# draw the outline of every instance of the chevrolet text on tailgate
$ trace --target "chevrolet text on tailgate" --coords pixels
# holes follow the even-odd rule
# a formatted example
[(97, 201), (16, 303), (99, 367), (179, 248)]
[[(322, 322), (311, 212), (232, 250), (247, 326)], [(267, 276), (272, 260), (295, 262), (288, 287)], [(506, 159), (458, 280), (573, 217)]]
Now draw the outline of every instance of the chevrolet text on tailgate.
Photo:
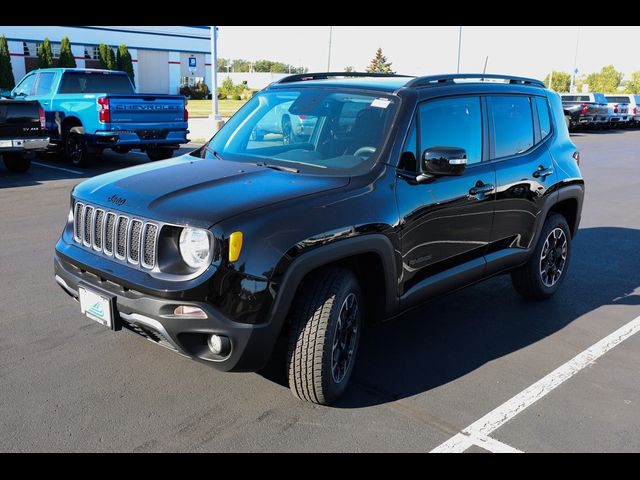
[(119, 153), (126, 153), (133, 149), (145, 151), (151, 160), (169, 159), (179, 146), (187, 142), (188, 113), (186, 109), (186, 98), (180, 95), (148, 94), (136, 94), (133, 85), (125, 72), (104, 70), (55, 68), (36, 70), (28, 74), (12, 91), (12, 97), (39, 100), (46, 112), (46, 121), (52, 144), (62, 150), (74, 165), (81, 166), (88, 164), (92, 155), (100, 153), (108, 147)]
[(224, 371), (257, 371), (264, 367), (281, 337), (287, 346), (286, 369), (292, 393), (301, 400), (330, 405), (345, 391), (353, 370), (362, 329), (370, 323), (388, 319), (428, 299), (498, 274), (510, 274), (517, 293), (533, 301), (553, 296), (567, 274), (582, 209), (584, 184), (579, 167), (579, 154), (569, 137), (560, 97), (537, 80), (485, 74), (418, 77), (348, 73), (323, 73), (288, 76), (253, 96), (205, 146), (180, 157), (124, 169), (89, 179), (72, 189), (67, 223), (54, 251), (55, 279), (65, 292), (78, 301), (81, 313), (114, 331), (127, 329), (154, 343)]

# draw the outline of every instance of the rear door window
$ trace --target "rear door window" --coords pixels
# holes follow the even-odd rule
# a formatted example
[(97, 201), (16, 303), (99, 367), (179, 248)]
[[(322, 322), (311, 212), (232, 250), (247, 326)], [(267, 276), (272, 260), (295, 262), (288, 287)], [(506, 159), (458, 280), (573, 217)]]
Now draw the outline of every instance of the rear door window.
[(54, 73), (44, 72), (46, 73), (40, 73), (36, 85), (35, 96), (46, 96), (51, 94), (51, 92), (55, 75)]
[(491, 116), (493, 124), (494, 148), (494, 159), (502, 158), (522, 154), (531, 148), (534, 143), (534, 134), (531, 103), (530, 97), (525, 96), (493, 96), (488, 98), (491, 108)]

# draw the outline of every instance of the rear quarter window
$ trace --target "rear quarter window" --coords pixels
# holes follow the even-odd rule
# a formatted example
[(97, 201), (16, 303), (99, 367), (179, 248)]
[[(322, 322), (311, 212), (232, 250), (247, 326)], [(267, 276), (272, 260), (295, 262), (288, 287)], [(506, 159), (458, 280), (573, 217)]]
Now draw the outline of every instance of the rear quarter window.
[(547, 99), (544, 97), (534, 97), (535, 99), (538, 115), (540, 134), (541, 140), (548, 136), (551, 132), (551, 124), (550, 113)]

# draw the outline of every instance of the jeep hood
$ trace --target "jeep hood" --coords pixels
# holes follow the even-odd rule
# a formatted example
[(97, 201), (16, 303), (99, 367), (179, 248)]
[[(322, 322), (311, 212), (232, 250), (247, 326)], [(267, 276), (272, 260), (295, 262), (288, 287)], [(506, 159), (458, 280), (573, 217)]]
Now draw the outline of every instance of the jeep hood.
[(112, 172), (94, 177), (83, 182), (74, 189), (73, 194), (77, 199), (118, 211), (171, 223), (197, 225), (206, 227), (240, 213), (280, 202), (326, 191), (344, 186), (350, 182), (348, 177), (321, 176), (284, 172), (253, 164), (209, 159), (200, 159), (187, 154), (170, 160), (141, 165)]

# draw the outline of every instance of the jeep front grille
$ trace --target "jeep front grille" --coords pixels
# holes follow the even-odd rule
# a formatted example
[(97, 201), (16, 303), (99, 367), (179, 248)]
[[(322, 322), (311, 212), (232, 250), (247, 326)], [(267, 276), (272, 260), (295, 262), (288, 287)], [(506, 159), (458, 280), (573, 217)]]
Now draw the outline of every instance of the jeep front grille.
[(157, 263), (157, 246), (159, 230), (158, 224), (112, 211), (108, 211), (78, 202), (74, 206), (74, 220), (73, 230), (75, 243), (113, 257), (120, 261), (138, 265), (149, 270), (154, 269)]

